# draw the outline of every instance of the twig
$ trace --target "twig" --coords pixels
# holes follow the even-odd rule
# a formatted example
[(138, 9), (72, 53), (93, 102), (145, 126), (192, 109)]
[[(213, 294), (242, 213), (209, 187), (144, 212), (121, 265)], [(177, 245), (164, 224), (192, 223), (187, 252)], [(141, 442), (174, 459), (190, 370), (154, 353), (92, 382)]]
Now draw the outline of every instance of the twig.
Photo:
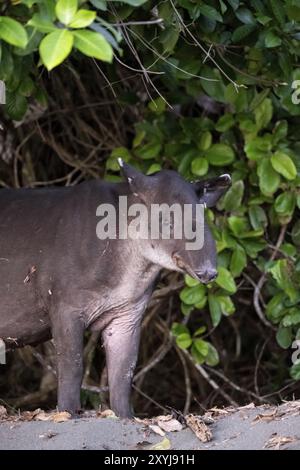
[(225, 398), (225, 400), (229, 402), (232, 405), (236, 407), (238, 406), (238, 403), (229, 396), (214, 380), (210, 377), (208, 373), (204, 368), (204, 367), (199, 364), (195, 363), (194, 359), (192, 357), (186, 350), (182, 350), (183, 353), (189, 360), (194, 366), (204, 379), (208, 382), (210, 386)]
[[(254, 305), (256, 312), (260, 319), (267, 327), (271, 328), (276, 331), (276, 329), (266, 318), (264, 313), (261, 308), (259, 300), (261, 293), (262, 288), (266, 280), (267, 273), (264, 271), (254, 289), (253, 299)], [(270, 258), (269, 257), (269, 262), (274, 260), (276, 258), (278, 251), (284, 240), (285, 235), (287, 228), (287, 224), (282, 225), (278, 239), (273, 252)]]

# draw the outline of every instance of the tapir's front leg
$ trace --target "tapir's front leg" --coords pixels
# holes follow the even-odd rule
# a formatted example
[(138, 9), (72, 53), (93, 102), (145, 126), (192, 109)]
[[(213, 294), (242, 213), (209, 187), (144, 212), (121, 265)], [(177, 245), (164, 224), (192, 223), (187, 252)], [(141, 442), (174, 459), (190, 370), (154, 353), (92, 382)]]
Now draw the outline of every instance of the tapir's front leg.
[(53, 319), (52, 334), (56, 350), (57, 366), (58, 394), (58, 409), (61, 411), (68, 411), (73, 415), (77, 413), (81, 408), (80, 399), (80, 394), (83, 371), (83, 342), (84, 324), (81, 318), (77, 316), (74, 312), (62, 311)]
[(103, 333), (104, 343), (106, 354), (106, 358), (108, 373), (109, 390), (110, 400), (110, 405), (113, 411), (120, 417), (132, 417), (132, 412), (130, 402), (131, 385), (132, 379), (136, 364), (138, 354), (140, 335), (140, 321), (132, 321), (127, 318), (119, 318), (112, 321), (106, 328)]

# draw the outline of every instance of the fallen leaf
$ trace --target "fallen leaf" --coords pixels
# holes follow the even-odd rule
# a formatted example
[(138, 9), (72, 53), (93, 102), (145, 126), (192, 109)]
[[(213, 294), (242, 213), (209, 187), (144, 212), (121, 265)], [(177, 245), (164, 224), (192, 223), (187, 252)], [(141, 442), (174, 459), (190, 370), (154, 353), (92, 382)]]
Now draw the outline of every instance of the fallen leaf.
[(3, 419), (7, 417), (7, 411), (5, 407), (1, 405), (0, 406), (0, 419)]
[(165, 437), (165, 432), (157, 425), (150, 424), (149, 427), (153, 432), (163, 437), (164, 435)]
[(210, 412), (215, 415), (215, 414), (218, 415), (225, 415), (229, 414), (229, 411), (225, 409), (221, 409), (216, 407), (212, 408), (208, 411)]
[(161, 421), (161, 422), (164, 421), (168, 421), (174, 418), (173, 417), (172, 415), (161, 415), (154, 418), (154, 419), (156, 422)]
[(251, 409), (255, 408), (255, 404), (253, 402), (251, 403), (250, 404), (239, 407), (238, 406), (238, 410), (242, 410)]
[(165, 438), (162, 441), (151, 446), (150, 446), (149, 450), (167, 450), (171, 449), (171, 443), (169, 439)]
[(162, 431), (170, 432), (181, 431), (183, 428), (182, 424), (177, 420), (175, 419), (171, 419), (167, 420), (158, 420), (157, 423), (160, 428), (164, 430)]
[(212, 433), (203, 420), (200, 416), (195, 416), (191, 414), (188, 414), (190, 415), (185, 416), (186, 423), (189, 428), (193, 431), (198, 439), (202, 442), (207, 442), (211, 440), (212, 438)]
[(69, 412), (63, 411), (65, 412), (57, 412), (50, 415), (50, 421), (52, 421), (58, 423), (67, 421), (71, 418), (71, 414)]
[(101, 418), (113, 418), (117, 419), (117, 417), (114, 412), (110, 409), (105, 409), (107, 410), (102, 411), (99, 416)]
[(274, 433), (270, 439), (265, 443), (264, 448), (274, 448), (278, 450), (280, 447), (286, 444), (297, 441), (298, 439), (295, 437), (288, 436), (286, 437), (277, 435), (277, 433)]
[(34, 419), (38, 421), (49, 421), (50, 417), (50, 416), (45, 413), (45, 411), (40, 411), (39, 413), (34, 416)]
[(255, 424), (259, 422), (268, 422), (272, 421), (277, 418), (277, 419), (285, 413), (279, 413), (277, 407), (275, 410), (270, 413), (268, 413), (262, 414), (264, 413), (259, 414), (252, 420), (252, 424)]

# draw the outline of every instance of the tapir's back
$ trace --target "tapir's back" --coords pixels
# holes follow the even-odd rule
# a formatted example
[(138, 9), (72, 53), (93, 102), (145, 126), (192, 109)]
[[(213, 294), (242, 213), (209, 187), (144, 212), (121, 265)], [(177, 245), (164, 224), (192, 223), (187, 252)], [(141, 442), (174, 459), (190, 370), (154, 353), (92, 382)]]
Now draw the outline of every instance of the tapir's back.
[[(6, 189), (0, 190), (0, 338), (6, 336), (24, 336), (25, 331), (26, 342), (34, 327), (40, 329), (42, 333), (48, 326), (48, 304), (54, 283), (59, 279), (65, 283), (71, 283), (76, 271), (80, 270), (80, 257), (81, 247), (86, 254), (88, 245), (95, 235), (95, 228), (88, 226), (93, 223), (88, 215), (92, 215), (95, 223), (97, 201), (101, 196), (102, 190), (96, 194), (95, 188), (102, 188), (102, 183), (88, 182), (75, 187), (46, 189)], [(94, 192), (95, 196), (91, 197)]]

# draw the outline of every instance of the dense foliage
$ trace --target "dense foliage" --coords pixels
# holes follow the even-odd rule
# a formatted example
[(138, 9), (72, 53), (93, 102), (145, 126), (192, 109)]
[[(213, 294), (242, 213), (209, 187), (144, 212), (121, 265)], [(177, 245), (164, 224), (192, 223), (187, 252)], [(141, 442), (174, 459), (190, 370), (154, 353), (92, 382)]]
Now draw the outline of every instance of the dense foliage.
[[(38, 102), (45, 109), (49, 100), (50, 110), (60, 112), (53, 102), (62, 90), (54, 86), (55, 77), (82, 75), (86, 81), (92, 80), (93, 72), (86, 70), (86, 56), (101, 60), (97, 64), (105, 78), (103, 82), (115, 95), (112, 100), (123, 110), (104, 117), (105, 126), (111, 120), (125, 129), (114, 145), (99, 147), (99, 173), (112, 180), (119, 180), (117, 158), (121, 157), (149, 174), (163, 168), (175, 168), (187, 179), (205, 178), (227, 172), (232, 175), (232, 187), (219, 203), (216, 212), (208, 211), (218, 249), (219, 275), (213, 284), (205, 287), (187, 276), (172, 312), (172, 331), (178, 346), (192, 356), (198, 365), (223, 365), (222, 379), (228, 382), (226, 373), (232, 369), (228, 363), (241, 354), (238, 345), (242, 337), (246, 345), (245, 356), (259, 344), (258, 361), (252, 357), (254, 369), (259, 368), (266, 347), (265, 339), (271, 342), (262, 376), (264, 390), (269, 393), (285, 385), (292, 385), (287, 376), (288, 366), (293, 379), (300, 380), (300, 364), (291, 364), (293, 340), (300, 339), (300, 145), (298, 141), (300, 118), (300, 46), (300, 6), (298, 0), (254, 0), (247, 2), (236, 0), (171, 0), (160, 2), (141, 0), (109, 1), (45, 0), (13, 0), (4, 2), (0, 7), (0, 26), (1, 50), (0, 77), (7, 85), (7, 103), (4, 107), (4, 121), (9, 124), (13, 120), (25, 123), (29, 105)], [(232, 323), (236, 336), (236, 354), (226, 352), (226, 342), (214, 336), (224, 323), (223, 317), (238, 316), (240, 309), (258, 322), (257, 332), (247, 339), (240, 323)], [(3, 184), (14, 185), (10, 171), (16, 171), (9, 159), (0, 178)], [(120, 78), (119, 68), (126, 70), (126, 86)], [(51, 179), (45, 165), (39, 178)], [(34, 181), (26, 180), (22, 174), (21, 185), (34, 186)], [(53, 176), (63, 179), (64, 171), (60, 168)], [(255, 370), (255, 397), (260, 399)], [(96, 97), (86, 92), (84, 96), (90, 102)], [(286, 354), (274, 344), (273, 337), (281, 348), (289, 350)], [(225, 336), (233, 334), (224, 325)], [(73, 99), (75, 103), (76, 88), (72, 87)], [(238, 377), (242, 374), (249, 373), (241, 367)], [(95, 176), (95, 169), (84, 177)], [(59, 152), (59, 147), (52, 145), (52, 150)], [(70, 170), (70, 161), (65, 161)]]

